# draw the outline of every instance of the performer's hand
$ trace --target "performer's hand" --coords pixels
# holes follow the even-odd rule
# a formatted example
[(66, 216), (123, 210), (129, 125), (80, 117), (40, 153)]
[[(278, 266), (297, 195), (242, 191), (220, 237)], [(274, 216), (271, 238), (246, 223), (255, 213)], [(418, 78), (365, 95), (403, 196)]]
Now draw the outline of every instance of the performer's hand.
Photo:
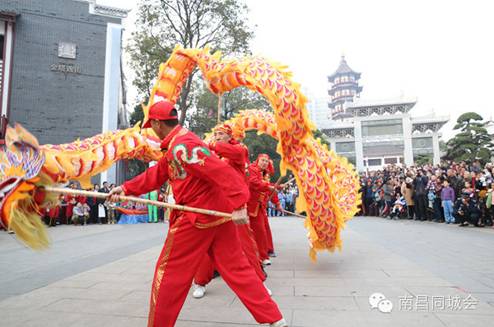
[(248, 222), (248, 217), (247, 210), (244, 206), (243, 208), (233, 211), (232, 216), (232, 220), (235, 224), (240, 225), (247, 224)]
[(118, 202), (120, 201), (119, 197), (125, 195), (125, 193), (122, 187), (120, 186), (116, 187), (115, 187), (110, 191), (108, 200), (112, 202)]

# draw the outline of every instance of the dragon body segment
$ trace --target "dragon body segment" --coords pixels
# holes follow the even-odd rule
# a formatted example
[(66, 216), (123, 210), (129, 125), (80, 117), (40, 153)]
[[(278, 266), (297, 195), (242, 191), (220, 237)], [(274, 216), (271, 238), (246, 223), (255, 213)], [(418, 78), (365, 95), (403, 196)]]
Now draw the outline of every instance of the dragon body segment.
[[(311, 257), (315, 260), (317, 251), (341, 248), (340, 232), (345, 222), (355, 214), (360, 203), (357, 174), (345, 158), (339, 157), (313, 137), (312, 131), (314, 127), (308, 117), (306, 106), (307, 100), (300, 90), (300, 86), (291, 80), (291, 75), (285, 67), (261, 57), (248, 57), (240, 59), (222, 60), (220, 53), (210, 54), (208, 49), (185, 49), (177, 47), (166, 62), (160, 65), (159, 73), (148, 104), (142, 106), (147, 120), (149, 107), (161, 97), (175, 103), (179, 96), (183, 85), (195, 67), (199, 67), (205, 81), (211, 92), (220, 95), (237, 87), (246, 87), (263, 95), (271, 104), (274, 113), (257, 110), (245, 110), (230, 121), (235, 136), (239, 137), (247, 130), (257, 130), (278, 140), (278, 153), (282, 156), (281, 171), (285, 175), (287, 168), (294, 173), (300, 190), (297, 209), (307, 213), (305, 225), (308, 230)], [(39, 231), (39, 209), (48, 206), (53, 203), (42, 197), (36, 199), (35, 194), (43, 185), (63, 184), (70, 180), (77, 180), (87, 185), (91, 176), (101, 173), (117, 161), (124, 159), (159, 160), (162, 154), (159, 148), (159, 140), (148, 130), (137, 127), (98, 135), (94, 137), (64, 145), (38, 145), (36, 139), (21, 127), (17, 126), (7, 130), (7, 150), (0, 158), (0, 211), (3, 224), (15, 230), (20, 239), (30, 246), (39, 248), (47, 245), (46, 235)], [(177, 148), (174, 154), (178, 160), (200, 162), (199, 152), (206, 154), (202, 148), (193, 149), (190, 154), (184, 149)], [(23, 166), (17, 163), (23, 160), (29, 164)], [(23, 150), (23, 145), (28, 147), (30, 151)], [(12, 179), (16, 186), (12, 188)]]

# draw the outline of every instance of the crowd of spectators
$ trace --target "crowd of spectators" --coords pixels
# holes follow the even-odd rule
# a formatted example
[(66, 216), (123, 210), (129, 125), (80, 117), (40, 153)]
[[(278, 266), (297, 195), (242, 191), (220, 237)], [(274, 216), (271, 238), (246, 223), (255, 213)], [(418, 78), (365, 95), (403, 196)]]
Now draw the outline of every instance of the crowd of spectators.
[(438, 165), (428, 165), (406, 167), (395, 165), (386, 166), (381, 170), (362, 173), (361, 178), (362, 205), (361, 210), (362, 215), (386, 217), (392, 219), (414, 219), (418, 221), (431, 221), (440, 223), (457, 224), (462, 227), (470, 225), (479, 227), (492, 226), (494, 207), (493, 189), (494, 175), (493, 163), (482, 164), (478, 161), (471, 163), (446, 161)]
[[(439, 165), (428, 165), (406, 167), (398, 165), (389, 165), (380, 170), (364, 172), (360, 175), (362, 200), (361, 215), (385, 217), (391, 219), (413, 219), (419, 221), (430, 221), (449, 224), (457, 224), (462, 227), (470, 225), (479, 227), (493, 226), (494, 208), (493, 186), (494, 182), (494, 162), (482, 165), (478, 160), (470, 164), (463, 162), (443, 162)], [(114, 224), (118, 222), (121, 213), (117, 208), (140, 209), (139, 204), (127, 203), (116, 204), (94, 197), (65, 195), (60, 197), (60, 205), (47, 211), (44, 218), (48, 225), (67, 224), (81, 225), (90, 224)], [(269, 200), (267, 209), (269, 216), (282, 216), (287, 214), (283, 211), (294, 212), (298, 192), (296, 184), (292, 182), (276, 194), (280, 206)], [(116, 185), (105, 182), (101, 186), (96, 183), (90, 191), (108, 193)], [(163, 187), (159, 192), (158, 201), (169, 200)], [(165, 212), (159, 208), (159, 222), (164, 220)], [(70, 183), (69, 188), (80, 188), (77, 183)]]
[(268, 203), (268, 208), (267, 206), (268, 213), (268, 217), (283, 216), (288, 215), (287, 211), (290, 212), (295, 212), (295, 207), (296, 199), (298, 195), (298, 190), (297, 186), (295, 182), (290, 182), (284, 189), (280, 190), (273, 196), (277, 196), (277, 200), (279, 201), (280, 207), (283, 210), (278, 210), (277, 205), (271, 199)]

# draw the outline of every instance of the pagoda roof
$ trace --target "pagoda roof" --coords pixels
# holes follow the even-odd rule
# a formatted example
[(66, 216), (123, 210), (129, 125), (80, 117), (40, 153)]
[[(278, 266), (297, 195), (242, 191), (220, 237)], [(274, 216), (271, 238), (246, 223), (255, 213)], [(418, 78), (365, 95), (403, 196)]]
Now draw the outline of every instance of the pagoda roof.
[(330, 81), (333, 81), (337, 76), (350, 73), (358, 76), (359, 78), (361, 73), (356, 72), (350, 68), (345, 59), (345, 56), (342, 56), (341, 59), (340, 63), (338, 67), (334, 73), (328, 77)]
[(333, 93), (339, 90), (352, 89), (356, 90), (358, 93), (362, 92), (363, 87), (358, 85), (358, 83), (352, 82), (344, 82), (346, 83), (336, 84), (338, 85), (333, 85), (331, 89), (328, 90), (328, 94), (331, 95), (335, 94)]

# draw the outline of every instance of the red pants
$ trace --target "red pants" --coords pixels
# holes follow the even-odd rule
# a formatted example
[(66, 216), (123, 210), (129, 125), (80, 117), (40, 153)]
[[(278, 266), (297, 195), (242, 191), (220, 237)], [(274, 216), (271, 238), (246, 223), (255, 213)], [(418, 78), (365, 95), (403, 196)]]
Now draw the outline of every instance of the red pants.
[[(262, 269), (258, 250), (257, 245), (255, 241), (254, 236), (249, 224), (243, 225), (236, 225), (238, 234), (243, 251), (247, 258), (250, 264), (254, 269), (257, 275), (262, 281), (266, 281), (266, 277)], [(194, 280), (195, 284), (203, 286), (207, 285), (212, 279), (214, 274), (214, 267), (211, 260), (208, 255), (203, 258), (203, 259), (197, 272), (195, 275)]]
[(257, 275), (261, 281), (266, 281), (266, 276), (264, 272), (261, 267), (261, 262), (258, 248), (254, 236), (254, 235), (249, 223), (244, 225), (237, 225), (237, 231), (239, 236), (243, 251), (247, 258), (250, 264), (254, 269)]
[(194, 283), (198, 285), (204, 286), (208, 284), (212, 279), (214, 275), (214, 266), (211, 259), (209, 255), (205, 255), (203, 259), (202, 259), (199, 267), (194, 277)]
[(274, 253), (274, 247), (272, 234), (269, 223), (269, 219), (267, 215), (267, 214), (263, 217), (265, 217), (265, 224), (266, 234), (267, 250), (268, 254), (270, 253)]
[(151, 293), (150, 309), (148, 327), (170, 327), (174, 326), (180, 311), (187, 296), (193, 277), (205, 255), (210, 255), (214, 265), (226, 283), (237, 295), (253, 316), (258, 323), (273, 323), (283, 318), (275, 302), (271, 299), (261, 281), (243, 253), (237, 234), (237, 230), (231, 221), (218, 226), (204, 229), (200, 229), (191, 224), (190, 220), (183, 216), (179, 216), (170, 227), (166, 241), (157, 263)]
[(254, 234), (255, 240), (257, 244), (259, 255), (261, 261), (269, 258), (268, 253), (267, 235), (266, 228), (266, 224), (265, 219), (267, 219), (267, 214), (264, 210), (260, 209), (256, 217), (252, 216), (250, 218), (250, 225)]

